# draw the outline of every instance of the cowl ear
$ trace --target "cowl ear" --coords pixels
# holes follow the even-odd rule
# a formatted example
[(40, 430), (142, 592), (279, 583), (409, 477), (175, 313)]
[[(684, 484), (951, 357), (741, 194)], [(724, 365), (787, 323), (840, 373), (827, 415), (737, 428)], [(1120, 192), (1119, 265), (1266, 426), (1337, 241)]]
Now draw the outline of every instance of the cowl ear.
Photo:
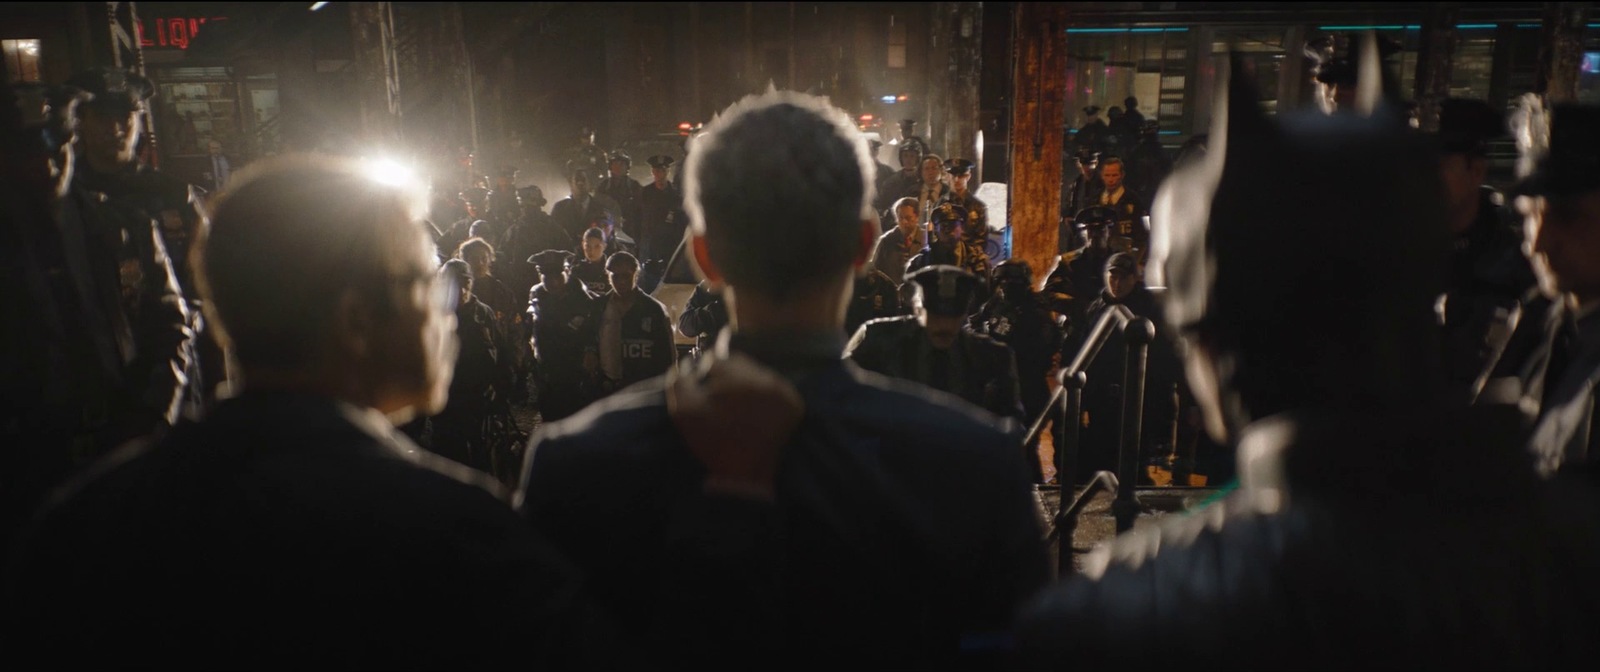
[(1376, 33), (1368, 30), (1358, 38), (1359, 51), (1354, 106), (1356, 114), (1369, 118), (1377, 109), (1383, 97), (1383, 79), (1381, 59)]

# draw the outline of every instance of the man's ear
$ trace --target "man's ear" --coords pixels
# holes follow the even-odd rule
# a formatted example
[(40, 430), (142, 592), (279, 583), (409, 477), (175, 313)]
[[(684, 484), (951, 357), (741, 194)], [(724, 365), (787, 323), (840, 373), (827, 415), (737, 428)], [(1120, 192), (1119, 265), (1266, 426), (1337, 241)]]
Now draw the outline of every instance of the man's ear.
[(720, 290), (724, 282), (721, 272), (711, 260), (706, 239), (703, 235), (690, 234), (689, 247), (697, 274), (707, 282), (712, 290)]
[(853, 268), (859, 271), (870, 261), (880, 234), (879, 223), (870, 217), (862, 220), (859, 236), (859, 247), (853, 263)]
[(342, 356), (349, 356), (358, 358), (367, 354), (371, 347), (371, 338), (375, 328), (375, 317), (372, 313), (369, 301), (364, 301), (353, 288), (342, 291), (333, 320), (333, 332)]

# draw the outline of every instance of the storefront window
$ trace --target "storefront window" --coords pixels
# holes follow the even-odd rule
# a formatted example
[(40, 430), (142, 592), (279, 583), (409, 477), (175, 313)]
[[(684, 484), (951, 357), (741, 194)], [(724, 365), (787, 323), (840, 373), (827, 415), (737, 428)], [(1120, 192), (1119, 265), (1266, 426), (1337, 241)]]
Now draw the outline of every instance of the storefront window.
[(1091, 105), (1101, 107), (1101, 118), (1106, 119), (1111, 107), (1122, 108), (1129, 96), (1137, 98), (1139, 112), (1147, 119), (1159, 119), (1164, 129), (1174, 128), (1180, 123), (1185, 111), (1185, 94), (1191, 38), (1187, 28), (1134, 28), (1130, 29), (1069, 29), (1067, 39), (1068, 59), (1067, 86), (1068, 90), (1066, 123), (1069, 128), (1077, 129), (1087, 121), (1082, 109)]
[[(1269, 114), (1275, 114), (1279, 109), (1279, 102), (1284, 73), (1282, 71), (1287, 51), (1288, 28), (1264, 28), (1236, 29), (1218, 28), (1211, 46), (1211, 53), (1215, 64), (1220, 67), (1231, 51), (1239, 56), (1247, 73), (1252, 76), (1259, 93), (1261, 106)], [(1304, 45), (1295, 44), (1294, 48), (1301, 49)]]
[(158, 127), (166, 154), (175, 157), (205, 155), (208, 141), (215, 140), (230, 148), (239, 147), (243, 129), (239, 116), (240, 104), (237, 85), (233, 80), (229, 68), (215, 67), (197, 68), (170, 68), (159, 73), (158, 112)]

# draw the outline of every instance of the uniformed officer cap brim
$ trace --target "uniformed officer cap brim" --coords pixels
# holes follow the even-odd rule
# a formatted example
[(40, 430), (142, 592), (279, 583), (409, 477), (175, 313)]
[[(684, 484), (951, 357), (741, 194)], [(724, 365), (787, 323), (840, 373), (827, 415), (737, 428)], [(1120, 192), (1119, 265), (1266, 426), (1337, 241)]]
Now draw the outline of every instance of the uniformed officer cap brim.
[(575, 257), (573, 253), (561, 250), (548, 250), (531, 255), (526, 262), (532, 264), (541, 269), (562, 269)]
[(675, 162), (672, 157), (664, 155), (655, 155), (650, 157), (647, 161), (650, 166), (657, 168), (669, 168)]
[(150, 80), (134, 72), (106, 67), (99, 67), (78, 73), (67, 80), (64, 85), (88, 94), (88, 99), (80, 105), (102, 111), (131, 111), (139, 109), (145, 101), (154, 96), (155, 90)]
[(1114, 210), (1106, 206), (1092, 206), (1081, 210), (1074, 216), (1074, 225), (1081, 228), (1086, 227), (1090, 228), (1107, 226), (1117, 221), (1117, 215)]
[(958, 158), (952, 159), (946, 162), (946, 172), (952, 175), (957, 176), (965, 175), (969, 174), (975, 165), (970, 159)]
[(924, 309), (933, 314), (948, 315), (963, 315), (967, 313), (977, 293), (979, 282), (976, 276), (960, 267), (948, 265), (934, 265), (920, 269), (908, 276), (908, 280), (915, 282), (920, 290)]

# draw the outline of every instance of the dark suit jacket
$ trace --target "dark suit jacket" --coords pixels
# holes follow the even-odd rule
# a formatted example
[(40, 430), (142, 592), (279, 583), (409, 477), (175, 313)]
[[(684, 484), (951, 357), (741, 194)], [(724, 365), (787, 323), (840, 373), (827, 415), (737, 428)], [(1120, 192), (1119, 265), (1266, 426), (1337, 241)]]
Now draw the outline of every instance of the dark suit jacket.
[(527, 531), (483, 475), (419, 450), (380, 417), (329, 399), (289, 394), (249, 393), (224, 402), (200, 423), (183, 426), (158, 444), (128, 448), (99, 465), (42, 515), (14, 556), (3, 606), (13, 660), (48, 660), (65, 668), (125, 667), (231, 668), (288, 666), (433, 669), (575, 663), (562, 652), (585, 644), (589, 619), (576, 603), (577, 575), (546, 546)]
[[(1043, 557), (1035, 506), (1020, 462), (1019, 439), (995, 429), (996, 418), (923, 388), (872, 374), (840, 360), (841, 338), (833, 336), (755, 343), (732, 338), (732, 346), (783, 372), (796, 383), (807, 404), (806, 416), (780, 462), (775, 504), (750, 504), (742, 511), (729, 508), (691, 556), (725, 558), (693, 568), (674, 567), (660, 558), (674, 529), (679, 539), (693, 539), (673, 522), (715, 500), (702, 493), (703, 468), (688, 452), (665, 410), (664, 378), (647, 381), (546, 428), (532, 440), (519, 508), (530, 523), (560, 545), (593, 580), (598, 599), (619, 617), (625, 631), (672, 655), (661, 661), (667, 667), (741, 664), (780, 668), (840, 665), (918, 669), (946, 666), (959, 657), (963, 642), (981, 648), (981, 635), (1007, 629), (1015, 604), (1043, 580)], [(704, 578), (687, 584), (667, 577)]]

